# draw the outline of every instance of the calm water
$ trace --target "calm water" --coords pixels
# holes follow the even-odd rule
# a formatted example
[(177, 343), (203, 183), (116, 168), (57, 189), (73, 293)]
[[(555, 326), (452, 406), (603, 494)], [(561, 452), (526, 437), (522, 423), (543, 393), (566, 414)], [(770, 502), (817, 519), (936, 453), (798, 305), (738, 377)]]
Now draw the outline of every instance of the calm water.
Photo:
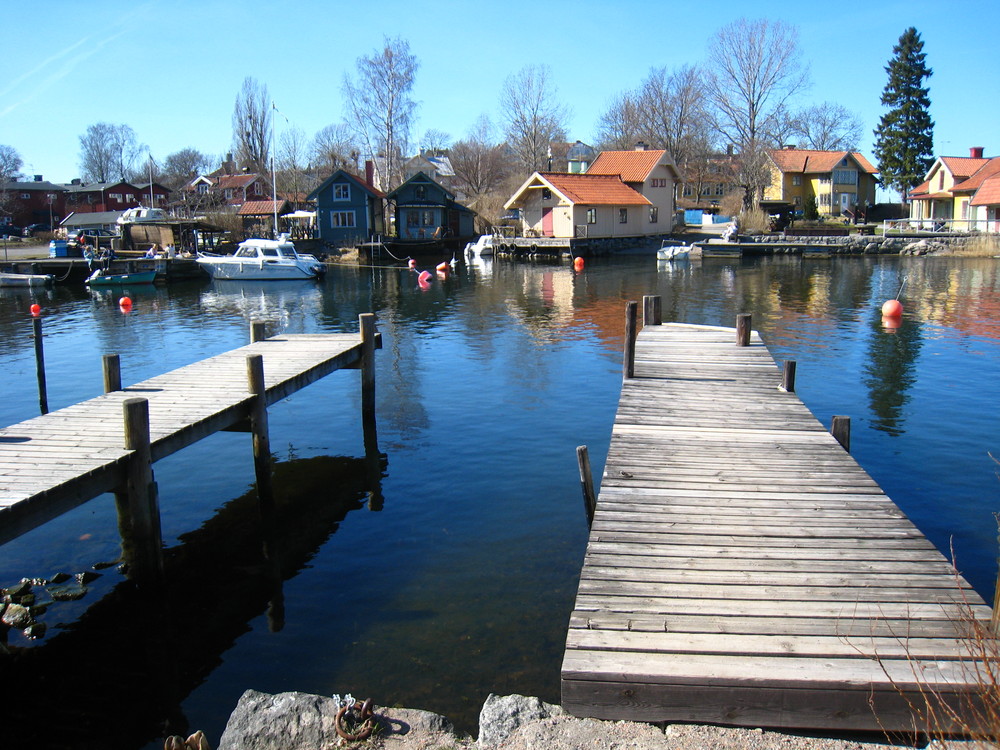
[[(335, 269), (323, 283), (199, 283), (133, 291), (134, 311), (124, 316), (116, 306), (120, 292), (59, 288), (38, 293), (0, 290), (1, 423), (12, 424), (38, 413), (29, 304), (43, 305), (50, 409), (100, 394), (102, 353), (121, 353), (124, 382), (135, 382), (246, 343), (251, 319), (267, 320), (269, 332), (356, 332), (358, 313), (376, 311), (385, 346), (377, 355), (378, 472), (364, 455), (358, 372), (338, 372), (271, 408), (270, 425), (281, 507), (276, 560), (263, 563), (254, 512), (252, 455), (247, 434), (220, 433), (155, 465), (170, 580), (165, 596), (151, 604), (136, 593), (115, 567), (107, 567), (79, 601), (53, 603), (41, 617), (49, 632), (33, 643), (11, 633), (2, 676), (18, 695), (3, 706), (5, 737), (41, 747), (153, 748), (162, 732), (203, 728), (215, 744), (243, 690), (343, 693), (442, 712), (473, 734), (479, 708), (488, 692), (533, 694), (557, 703), (559, 665), (587, 534), (574, 448), (587, 443), (596, 475), (602, 470), (620, 386), (624, 300), (660, 293), (665, 320), (733, 326), (737, 312), (749, 312), (776, 359), (798, 361), (797, 393), (826, 425), (834, 413), (852, 416), (852, 453), (937, 546), (956, 554), (959, 567), (983, 595), (990, 598), (995, 575), (997, 468), (990, 454), (1000, 456), (1000, 408), (992, 391), (1000, 374), (1000, 279), (994, 259), (776, 259), (659, 264), (647, 254), (590, 262), (581, 275), (564, 265), (491, 264), (466, 269), (422, 292), (413, 274), (401, 269)], [(0, 548), (0, 584), (86, 570), (119, 556), (114, 502), (108, 494)], [(905, 317), (897, 330), (884, 330), (877, 309), (896, 294), (904, 280)]]

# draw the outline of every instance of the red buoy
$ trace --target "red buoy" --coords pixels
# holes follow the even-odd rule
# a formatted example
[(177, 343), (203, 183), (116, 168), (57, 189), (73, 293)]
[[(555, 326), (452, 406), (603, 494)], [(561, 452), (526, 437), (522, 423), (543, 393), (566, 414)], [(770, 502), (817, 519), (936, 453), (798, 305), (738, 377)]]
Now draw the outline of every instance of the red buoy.
[(127, 296), (123, 296), (119, 301), (119, 306), (123, 311), (127, 311), (131, 309), (133, 304), (131, 299)]
[(881, 310), (883, 317), (895, 318), (900, 317), (903, 312), (903, 306), (897, 299), (887, 300), (882, 306)]
[(411, 258), (408, 262), (408, 267), (411, 271), (416, 269), (416, 260)]
[(34, 303), (29, 307), (31, 315), (36, 317), (40, 315), (41, 311), (41, 307), (38, 303)]
[(583, 270), (585, 263), (583, 258), (579, 256), (574, 258), (574, 270), (579, 271)]

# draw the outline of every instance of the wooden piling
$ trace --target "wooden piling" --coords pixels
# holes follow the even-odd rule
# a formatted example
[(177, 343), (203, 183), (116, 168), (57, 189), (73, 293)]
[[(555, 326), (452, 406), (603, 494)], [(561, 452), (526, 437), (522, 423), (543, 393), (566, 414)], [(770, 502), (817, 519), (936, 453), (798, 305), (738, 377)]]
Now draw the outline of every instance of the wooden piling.
[(128, 508), (128, 538), (122, 540), (130, 577), (139, 582), (154, 583), (161, 580), (163, 572), (162, 545), (161, 529), (156, 486), (154, 480), (150, 444), (149, 402), (142, 398), (129, 398), (122, 402), (124, 422), (124, 447), (132, 453), (127, 460), (125, 491)]
[(627, 301), (626, 308), (625, 339), (624, 344), (623, 371), (623, 380), (634, 378), (635, 349), (637, 333), (637, 317), (638, 303), (635, 301)]
[(658, 325), (662, 325), (662, 314), (661, 297), (658, 295), (647, 295), (643, 297), (643, 326)]
[(375, 397), (375, 345), (376, 341), (375, 316), (372, 312), (359, 315), (359, 326), (362, 345), (361, 354), (362, 403), (363, 411), (374, 411)]
[(792, 394), (795, 390), (796, 361), (789, 360), (783, 362), (782, 384), (781, 389)]
[(737, 314), (736, 328), (737, 334), (737, 344), (744, 347), (749, 345), (752, 321), (751, 313)]
[(40, 317), (33, 317), (33, 331), (34, 345), (36, 360), (36, 370), (38, 385), (40, 413), (44, 415), (48, 413), (47, 395), (42, 334), (42, 321)]
[(850, 433), (851, 429), (849, 416), (835, 415), (832, 419), (831, 429), (830, 432), (847, 452), (850, 452)]
[(252, 436), (254, 464), (258, 498), (262, 514), (267, 518), (274, 508), (274, 500), (271, 467), (271, 456), (269, 443), (268, 418), (263, 363), (263, 356), (259, 354), (251, 354), (246, 357), (248, 389), (254, 397), (250, 411), (250, 424)]
[(588, 527), (592, 525), (596, 508), (596, 497), (594, 488), (588, 448), (585, 444), (576, 448), (581, 485), (587, 518), (588, 523)]
[(266, 325), (264, 321), (251, 321), (251, 343), (255, 343), (266, 339)]
[(102, 357), (104, 388), (105, 394), (122, 390), (120, 355), (116, 354), (107, 354)]

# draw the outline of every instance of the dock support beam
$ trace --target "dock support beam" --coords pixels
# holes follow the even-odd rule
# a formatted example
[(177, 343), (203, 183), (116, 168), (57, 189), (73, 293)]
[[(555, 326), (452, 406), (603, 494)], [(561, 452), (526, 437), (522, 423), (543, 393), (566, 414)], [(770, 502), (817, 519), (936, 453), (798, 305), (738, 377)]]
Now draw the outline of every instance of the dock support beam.
[(157, 489), (153, 475), (150, 445), (149, 401), (142, 398), (127, 398), (123, 403), (125, 448), (132, 452), (127, 461), (124, 498), (127, 502), (124, 509), (119, 503), (119, 512), (125, 511), (124, 518), (119, 522), (122, 529), (123, 551), (129, 577), (140, 583), (160, 583), (163, 575), (162, 541)]
[(635, 352), (637, 329), (637, 318), (638, 302), (629, 300), (626, 304), (626, 315), (624, 348), (623, 367), (623, 380), (634, 378)]
[(582, 490), (587, 517), (588, 527), (592, 525), (596, 509), (596, 499), (593, 482), (588, 448), (585, 444), (576, 448)]
[(383, 459), (378, 447), (375, 408), (375, 368), (376, 322), (374, 313), (359, 314), (359, 328), (362, 345), (361, 352), (362, 420), (365, 460), (368, 477), (368, 508), (372, 511), (382, 511), (384, 501), (381, 490)]
[(266, 325), (264, 321), (251, 321), (251, 343), (255, 343), (266, 339)]
[(104, 394), (122, 390), (120, 355), (117, 354), (107, 354), (102, 357), (103, 378), (104, 386)]
[(845, 451), (850, 452), (850, 439), (851, 425), (849, 416), (833, 416), (830, 433), (834, 436), (844, 449)]
[(783, 361), (782, 386), (781, 384), (781, 389), (789, 393), (794, 393), (795, 389), (796, 361), (792, 360)]
[(267, 405), (262, 354), (253, 354), (246, 357), (248, 384), (248, 390), (254, 396), (250, 412), (250, 423), (253, 445), (254, 464), (258, 498), (263, 518), (268, 519), (273, 511), (274, 505), (268, 425)]
[(737, 345), (742, 347), (749, 346), (752, 321), (752, 315), (747, 313), (737, 315), (736, 327), (737, 337)]
[(662, 324), (662, 316), (661, 297), (657, 295), (647, 295), (643, 297), (643, 327)]

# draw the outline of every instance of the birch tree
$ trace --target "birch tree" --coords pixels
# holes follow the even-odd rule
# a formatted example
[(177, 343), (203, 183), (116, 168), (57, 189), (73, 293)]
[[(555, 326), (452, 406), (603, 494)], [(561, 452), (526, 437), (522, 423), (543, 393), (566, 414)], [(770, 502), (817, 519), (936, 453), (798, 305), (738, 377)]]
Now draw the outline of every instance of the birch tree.
[(557, 89), (550, 79), (550, 69), (544, 65), (531, 65), (506, 78), (501, 91), (500, 104), (507, 140), (521, 169), (525, 174), (546, 169), (550, 142), (566, 140), (566, 125), (569, 115), (568, 109), (559, 102)]
[(147, 147), (139, 143), (132, 128), (123, 124), (97, 123), (89, 126), (84, 134), (80, 136), (81, 153), (80, 158), (81, 175), (84, 180), (103, 183), (113, 180), (130, 180), (136, 171), (136, 165)]
[(354, 79), (346, 75), (342, 87), (351, 124), (354, 128), (358, 140), (374, 161), (378, 183), (385, 190), (401, 183), (403, 161), (408, 148), (417, 106), (411, 95), (419, 62), (411, 52), (408, 41), (399, 37), (392, 39), (385, 37), (382, 49), (371, 55), (358, 58)]
[(270, 173), (270, 147), (272, 110), (273, 106), (268, 94), (267, 86), (248, 76), (244, 80), (235, 102), (232, 119), (234, 149), (240, 166), (254, 173), (263, 175)]

